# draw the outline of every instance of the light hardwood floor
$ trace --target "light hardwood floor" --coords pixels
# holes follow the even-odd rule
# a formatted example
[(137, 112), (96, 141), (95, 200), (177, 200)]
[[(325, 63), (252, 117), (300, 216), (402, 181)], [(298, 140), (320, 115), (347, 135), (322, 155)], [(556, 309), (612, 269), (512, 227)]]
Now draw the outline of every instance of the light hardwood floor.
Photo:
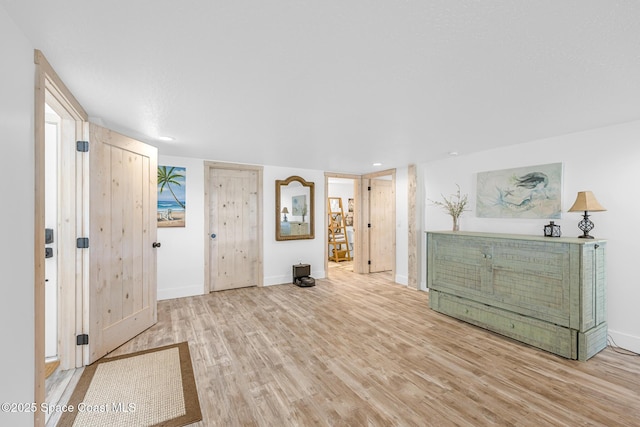
[(439, 314), (428, 309), (428, 295), (390, 282), (388, 274), (357, 275), (342, 268), (330, 269), (330, 279), (318, 280), (316, 287), (304, 288), (288, 285), (241, 289), (159, 302), (159, 323), (115, 351), (115, 355), (182, 341), (189, 341), (203, 417), (198, 426), (483, 426), (491, 425), (528, 426), (640, 426), (640, 357), (620, 355), (609, 347), (587, 362), (570, 361)]

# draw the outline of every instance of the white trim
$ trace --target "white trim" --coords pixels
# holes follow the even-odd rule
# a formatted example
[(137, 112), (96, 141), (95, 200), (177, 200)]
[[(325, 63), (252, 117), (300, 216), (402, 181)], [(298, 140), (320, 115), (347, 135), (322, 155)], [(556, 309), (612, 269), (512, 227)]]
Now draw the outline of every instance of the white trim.
[(203, 295), (203, 288), (202, 284), (198, 284), (194, 285), (184, 286), (174, 288), (158, 290), (157, 297), (158, 301), (179, 298), (194, 296), (198, 296)]
[(625, 349), (636, 353), (640, 353), (640, 337), (635, 336), (625, 333), (616, 331), (609, 329), (608, 334), (619, 348)]

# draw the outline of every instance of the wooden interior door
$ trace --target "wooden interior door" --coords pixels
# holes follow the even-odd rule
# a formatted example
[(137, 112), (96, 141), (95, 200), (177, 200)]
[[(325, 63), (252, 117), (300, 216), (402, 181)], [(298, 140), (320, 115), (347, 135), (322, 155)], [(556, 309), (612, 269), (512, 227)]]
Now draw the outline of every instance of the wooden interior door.
[(156, 242), (157, 176), (157, 148), (145, 144), (93, 124), (87, 124), (89, 139), (89, 250), (89, 267), (88, 314), (88, 321), (84, 329), (88, 335), (88, 350), (85, 354), (85, 363), (89, 364), (111, 351), (157, 322)]
[(250, 169), (231, 169), (211, 167), (209, 171), (208, 187), (209, 231), (208, 243), (209, 249), (208, 271), (210, 292), (259, 285), (262, 273), (260, 229), (260, 171)]
[(395, 263), (395, 223), (394, 216), (395, 196), (391, 180), (377, 179), (370, 179), (369, 210), (370, 225), (369, 234), (369, 256), (370, 264), (369, 273), (392, 270)]

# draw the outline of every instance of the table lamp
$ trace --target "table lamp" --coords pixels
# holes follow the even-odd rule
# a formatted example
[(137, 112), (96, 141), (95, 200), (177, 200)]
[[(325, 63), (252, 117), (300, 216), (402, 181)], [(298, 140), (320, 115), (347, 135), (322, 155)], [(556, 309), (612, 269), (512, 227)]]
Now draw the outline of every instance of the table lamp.
[(583, 219), (579, 222), (578, 227), (584, 233), (579, 238), (593, 239), (593, 237), (588, 234), (594, 227), (594, 223), (589, 220), (589, 212), (595, 212), (606, 211), (606, 209), (600, 205), (591, 191), (582, 191), (578, 193), (576, 200), (573, 205), (568, 211), (571, 212), (584, 212)]

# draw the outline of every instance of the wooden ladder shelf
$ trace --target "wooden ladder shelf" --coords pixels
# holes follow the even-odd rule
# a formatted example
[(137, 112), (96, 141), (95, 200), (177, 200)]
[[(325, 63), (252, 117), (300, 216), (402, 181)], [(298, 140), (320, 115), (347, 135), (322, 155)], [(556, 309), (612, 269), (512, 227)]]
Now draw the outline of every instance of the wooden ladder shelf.
[(328, 213), (329, 217), (328, 226), (329, 259), (336, 262), (352, 260), (351, 251), (347, 232), (343, 207), (341, 198), (337, 197), (328, 197)]

